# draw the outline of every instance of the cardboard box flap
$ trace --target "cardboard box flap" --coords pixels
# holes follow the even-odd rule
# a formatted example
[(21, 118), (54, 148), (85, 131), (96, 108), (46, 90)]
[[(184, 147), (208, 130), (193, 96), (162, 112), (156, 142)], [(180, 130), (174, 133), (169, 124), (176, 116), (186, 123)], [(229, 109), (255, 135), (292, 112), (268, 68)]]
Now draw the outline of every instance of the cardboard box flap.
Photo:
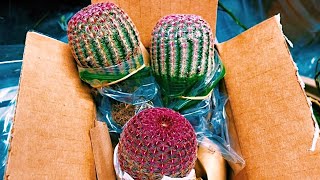
[(116, 174), (114, 169), (113, 160), (113, 149), (111, 140), (107, 126), (104, 122), (96, 121), (96, 126), (92, 129), (90, 130), (91, 140), (96, 168), (97, 176), (99, 180), (105, 180), (109, 179), (111, 180), (116, 179)]
[(173, 14), (195, 14), (199, 15), (205, 19), (210, 25), (213, 33), (215, 36), (216, 28), (216, 20), (217, 14), (218, 0), (155, 0), (99, 0), (91, 0), (92, 3), (107, 2), (112, 2), (116, 4), (122, 8), (130, 17), (136, 26), (140, 34), (141, 40), (145, 47), (150, 47), (151, 41), (151, 34), (154, 27), (160, 18), (166, 15)]
[(89, 130), (94, 126), (95, 107), (88, 87), (82, 84), (78, 75), (77, 69), (70, 51), (68, 45), (45, 36), (32, 32), (28, 32), (26, 39), (22, 71), (21, 73), (17, 107), (15, 115), (6, 174), (6, 179), (64, 179), (67, 177), (70, 179), (94, 179), (96, 177), (92, 150), (90, 139)]
[(297, 77), (297, 71), (287, 46), (283, 35), (278, 17), (273, 17), (252, 28), (238, 36), (224, 43), (218, 45), (219, 52), (227, 70), (227, 74), (225, 78), (226, 87), (229, 97), (241, 149), (243, 156), (246, 161), (245, 174), (250, 179), (293, 177), (299, 179), (307, 177), (319, 177), (319, 171), (320, 161), (319, 148), (314, 152), (309, 150), (312, 144), (315, 130), (314, 123), (308, 102), (304, 91)]

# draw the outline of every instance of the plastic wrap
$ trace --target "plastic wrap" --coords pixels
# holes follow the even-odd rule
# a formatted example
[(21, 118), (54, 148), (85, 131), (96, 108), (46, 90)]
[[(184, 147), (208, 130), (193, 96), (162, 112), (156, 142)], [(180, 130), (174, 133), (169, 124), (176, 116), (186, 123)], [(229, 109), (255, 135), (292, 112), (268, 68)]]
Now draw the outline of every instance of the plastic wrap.
[(225, 160), (227, 160), (235, 172), (239, 172), (244, 166), (245, 162), (241, 156), (240, 152), (231, 146), (231, 141), (233, 141), (229, 135), (229, 130), (228, 120), (226, 114), (225, 107), (227, 100), (226, 96), (220, 92), (218, 86), (213, 91), (211, 96), (192, 107), (180, 113), (187, 118), (191, 123), (196, 131), (197, 137), (198, 142), (201, 143), (208, 148), (213, 152), (217, 149), (211, 149), (211, 143), (205, 143), (204, 139), (208, 139), (219, 147), (219, 150)]
[(19, 79), (20, 72), (22, 63), (20, 59), (15, 61), (8, 61), (0, 62), (0, 101), (0, 164), (0, 180), (4, 176), (8, 153), (9, 145), (10, 134), (14, 115), (15, 111), (16, 99), (18, 89)]
[(15, 110), (16, 98), (16, 94), (18, 87), (15, 86), (6, 88), (0, 90), (0, 133), (0, 164), (0, 177), (4, 176), (5, 169), (7, 161), (8, 152), (9, 146), (9, 142), (12, 124), (13, 119)]
[(162, 106), (158, 91), (158, 87), (153, 77), (151, 76), (149, 68), (144, 68), (143, 70), (127, 79), (111, 86), (107, 87), (97, 88), (98, 94), (96, 99), (98, 111), (98, 119), (107, 123), (110, 132), (121, 133), (122, 131), (122, 126), (132, 117), (137, 113), (145, 108), (157, 106)]

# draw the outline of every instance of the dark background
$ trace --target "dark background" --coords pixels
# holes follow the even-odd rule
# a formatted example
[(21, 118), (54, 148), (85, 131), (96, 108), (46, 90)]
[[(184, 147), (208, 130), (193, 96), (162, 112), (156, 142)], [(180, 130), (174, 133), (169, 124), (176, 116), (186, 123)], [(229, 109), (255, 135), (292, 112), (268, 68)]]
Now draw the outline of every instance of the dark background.
[(51, 0), (47, 1), (35, 0), (7, 0), (2, 2), (0, 8), (0, 45), (11, 44), (24, 44), (25, 35), (28, 30), (33, 30), (41, 32), (57, 38), (64, 36), (65, 34), (58, 23), (62, 16), (66, 16), (77, 11), (83, 7), (90, 4), (90, 0), (63, 0), (57, 1)]
[(62, 41), (66, 42), (66, 31), (59, 24), (65, 22), (76, 12), (82, 8), (90, 4), (90, 0), (51, 0), (47, 1), (35, 0), (7, 0), (1, 2), (0, 11), (0, 61), (6, 61), (22, 59), (25, 38), (27, 31), (36, 31)]

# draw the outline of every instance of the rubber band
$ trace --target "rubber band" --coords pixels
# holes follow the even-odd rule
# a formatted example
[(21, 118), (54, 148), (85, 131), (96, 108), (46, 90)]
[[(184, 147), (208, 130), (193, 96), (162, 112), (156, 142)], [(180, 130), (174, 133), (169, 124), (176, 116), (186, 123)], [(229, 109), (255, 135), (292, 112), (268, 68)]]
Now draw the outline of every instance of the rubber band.
[(197, 100), (204, 100), (210, 97), (213, 91), (213, 88), (207, 95), (203, 96), (195, 96), (193, 97), (183, 96), (178, 97), (182, 99)]
[[(103, 68), (86, 68), (78, 66), (78, 70), (80, 75), (80, 78), (84, 81), (90, 84), (92, 87), (97, 88), (113, 85), (118, 83), (127, 79), (141, 70), (146, 67), (150, 66), (149, 60), (150, 62), (150, 57), (148, 52), (142, 43), (140, 41), (139, 46), (141, 53), (142, 57), (142, 61), (141, 64), (137, 69), (130, 69), (133, 70), (126, 75), (124, 76), (117, 76), (112, 77), (112, 71), (114, 71), (116, 67), (117, 68), (125, 68), (124, 62), (121, 63), (116, 65)], [(125, 63), (133, 63), (133, 62), (129, 60)]]
[(127, 79), (141, 70), (147, 66), (144, 64), (142, 66), (137, 69), (133, 71), (127, 75), (115, 81), (109, 82), (111, 83), (106, 83), (107, 86), (115, 84)]

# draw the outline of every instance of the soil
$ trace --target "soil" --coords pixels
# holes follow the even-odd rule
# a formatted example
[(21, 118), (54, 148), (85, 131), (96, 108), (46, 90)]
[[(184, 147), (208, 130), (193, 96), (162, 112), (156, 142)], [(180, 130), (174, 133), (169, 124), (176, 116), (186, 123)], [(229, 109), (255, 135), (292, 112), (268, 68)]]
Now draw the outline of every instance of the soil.
[(121, 126), (124, 126), (126, 122), (128, 122), (132, 116), (133, 117), (135, 114), (135, 106), (130, 104), (128, 104), (114, 100), (111, 100), (112, 107), (111, 114), (114, 121)]

